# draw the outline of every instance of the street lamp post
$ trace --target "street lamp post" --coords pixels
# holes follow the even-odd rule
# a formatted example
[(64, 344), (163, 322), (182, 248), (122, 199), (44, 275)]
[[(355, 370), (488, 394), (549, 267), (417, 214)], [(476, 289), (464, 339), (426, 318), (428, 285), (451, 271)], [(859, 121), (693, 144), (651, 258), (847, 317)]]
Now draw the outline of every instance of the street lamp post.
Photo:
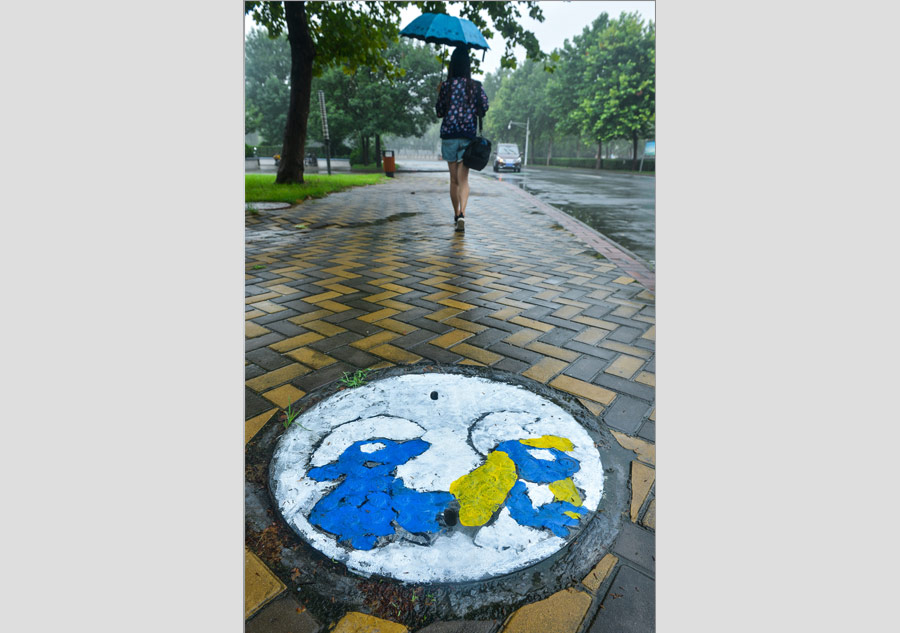
[(530, 117), (526, 119), (525, 125), (520, 122), (510, 121), (508, 125), (508, 130), (514, 125), (521, 126), (526, 128), (526, 134), (524, 158), (523, 163), (523, 167), (527, 165), (528, 147), (529, 143), (530, 125)]

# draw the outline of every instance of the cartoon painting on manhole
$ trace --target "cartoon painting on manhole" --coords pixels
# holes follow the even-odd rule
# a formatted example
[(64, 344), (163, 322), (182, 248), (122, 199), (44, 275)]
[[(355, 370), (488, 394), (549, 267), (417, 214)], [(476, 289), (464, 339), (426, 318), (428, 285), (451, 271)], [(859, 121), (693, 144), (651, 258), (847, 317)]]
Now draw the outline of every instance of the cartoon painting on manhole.
[(557, 404), (521, 387), (452, 373), (396, 376), (336, 394), (302, 414), (281, 439), (270, 466), (274, 495), (285, 520), (316, 549), (363, 575), (378, 574), (414, 582), (453, 582), (483, 579), (513, 572), (550, 556), (571, 541), (598, 505), (602, 494), (603, 474), (600, 456), (588, 432)]

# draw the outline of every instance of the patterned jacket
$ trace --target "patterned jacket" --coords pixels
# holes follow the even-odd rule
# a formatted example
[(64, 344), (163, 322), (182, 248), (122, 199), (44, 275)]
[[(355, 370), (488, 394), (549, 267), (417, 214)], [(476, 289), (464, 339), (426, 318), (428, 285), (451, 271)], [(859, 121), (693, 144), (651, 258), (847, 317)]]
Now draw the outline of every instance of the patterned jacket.
[[(477, 117), (485, 114), (489, 108), (488, 99), (480, 82), (472, 80), (472, 102), (466, 100), (466, 80), (462, 78), (455, 78), (447, 82), (443, 82), (440, 89), (436, 106), (436, 115), (444, 119), (440, 129), (440, 138), (445, 139), (462, 138), (475, 139), (477, 130)], [(450, 91), (449, 105), (446, 105), (446, 95)]]

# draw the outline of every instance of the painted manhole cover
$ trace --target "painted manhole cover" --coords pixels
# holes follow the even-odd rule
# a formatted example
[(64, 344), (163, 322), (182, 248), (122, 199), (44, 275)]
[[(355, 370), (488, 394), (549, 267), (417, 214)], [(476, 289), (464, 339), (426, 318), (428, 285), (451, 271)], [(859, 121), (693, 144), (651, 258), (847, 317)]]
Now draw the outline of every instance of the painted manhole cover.
[(586, 526), (603, 498), (603, 463), (591, 435), (564, 408), (523, 387), (469, 375), (432, 373), (395, 376), (336, 393), (304, 412), (277, 442), (270, 468), (270, 486), (284, 521), (316, 550), (361, 575), (382, 575), (408, 582), (458, 582), (482, 580), (515, 572), (554, 555), (573, 541)]

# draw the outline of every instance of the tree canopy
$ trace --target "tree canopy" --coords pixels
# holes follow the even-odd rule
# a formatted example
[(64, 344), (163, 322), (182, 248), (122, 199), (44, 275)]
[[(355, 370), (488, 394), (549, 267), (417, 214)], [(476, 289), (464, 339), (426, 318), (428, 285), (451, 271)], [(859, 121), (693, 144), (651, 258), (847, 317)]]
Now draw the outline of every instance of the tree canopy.
[(245, 2), (245, 13), (252, 15), (255, 22), (266, 27), (270, 37), (276, 38), (286, 31), (291, 49), (291, 93), (288, 103), (281, 165), (276, 182), (303, 182), (303, 155), (306, 139), (313, 76), (320, 76), (330, 67), (339, 67), (354, 75), (361, 67), (380, 73), (389, 80), (401, 79), (406, 70), (386, 53), (399, 38), (400, 9), (413, 4), (424, 13), (446, 13), (448, 4), (461, 4), (461, 16), (472, 21), (487, 38), (493, 37), (494, 29), (505, 39), (505, 50), (501, 62), (502, 67), (514, 68), (517, 64), (512, 51), (517, 44), (525, 48), (528, 59), (547, 60), (548, 56), (542, 52), (535, 36), (518, 23), (523, 7), (530, 17), (542, 22), (543, 15), (537, 2), (427, 2)]
[[(499, 138), (512, 136), (505, 130), (510, 120), (523, 121), (530, 119), (533, 140), (541, 143), (552, 150), (554, 137), (576, 135), (597, 144), (599, 165), (601, 144), (620, 139), (631, 141), (633, 147), (632, 156), (637, 157), (637, 139), (653, 135), (655, 122), (655, 29), (652, 22), (645, 24), (638, 14), (623, 13), (616, 20), (603, 13), (579, 34), (552, 53), (556, 62), (552, 73), (543, 72), (539, 63), (527, 62), (512, 72), (502, 69), (485, 77), (485, 85), (498, 86), (486, 119), (486, 128)], [(524, 138), (523, 130), (513, 136)]]

